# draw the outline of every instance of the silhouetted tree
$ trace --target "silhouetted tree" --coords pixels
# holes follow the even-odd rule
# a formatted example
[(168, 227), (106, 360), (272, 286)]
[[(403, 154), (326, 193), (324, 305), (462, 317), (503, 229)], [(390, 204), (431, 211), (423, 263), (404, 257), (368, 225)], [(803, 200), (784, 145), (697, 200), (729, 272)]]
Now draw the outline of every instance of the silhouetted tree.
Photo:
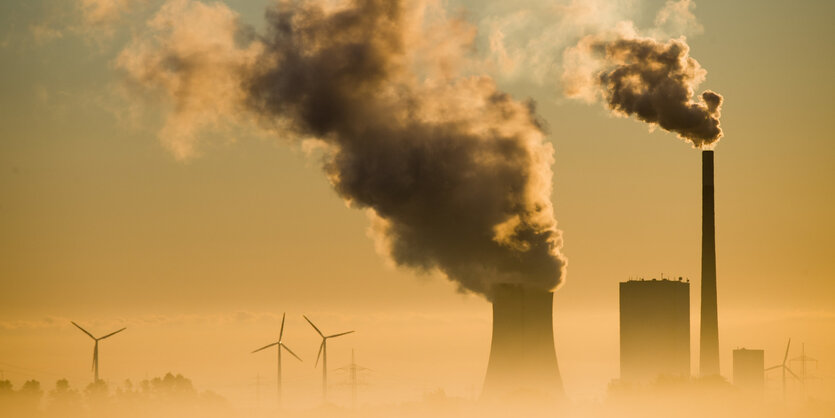
[(38, 416), (40, 403), (43, 393), (40, 387), (40, 383), (35, 380), (27, 380), (14, 395), (11, 404), (11, 410), (15, 412), (9, 416), (24, 417), (34, 417)]
[(194, 399), (197, 394), (191, 381), (180, 374), (175, 375), (171, 373), (167, 373), (163, 378), (154, 378), (150, 383), (151, 393), (155, 396), (163, 398), (167, 400), (175, 401), (182, 401)]
[(56, 382), (55, 387), (49, 394), (50, 402), (46, 409), (48, 416), (76, 417), (80, 417), (84, 415), (84, 409), (81, 397), (79, 393), (71, 388), (67, 379), (61, 379)]
[(107, 383), (103, 380), (98, 380), (100, 381), (90, 383), (85, 389), (85, 393), (86, 405), (91, 417), (105, 417), (115, 415), (115, 411), (111, 411), (111, 403), (109, 387)]
[(0, 380), (0, 412), (10, 410), (14, 401), (14, 395), (15, 395), (12, 383), (8, 380)]
[(7, 396), (12, 396), (14, 392), (12, 383), (8, 380), (0, 380), (0, 397)]

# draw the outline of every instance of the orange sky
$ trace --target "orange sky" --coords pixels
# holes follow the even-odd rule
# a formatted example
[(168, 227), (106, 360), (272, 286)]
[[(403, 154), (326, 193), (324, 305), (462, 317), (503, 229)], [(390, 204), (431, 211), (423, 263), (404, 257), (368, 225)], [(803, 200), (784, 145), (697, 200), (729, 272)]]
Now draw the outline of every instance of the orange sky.
[[(349, 209), (333, 192), (315, 160), (284, 140), (254, 136), (247, 129), (212, 134), (189, 162), (177, 161), (155, 138), (161, 122), (158, 114), (137, 114), (117, 92), (119, 77), (111, 65), (129, 33), (92, 37), (78, 27), (78, 16), (45, 2), (0, 5), (0, 195), (0, 369), (16, 384), (32, 376), (48, 383), (64, 375), (79, 387), (89, 379), (90, 342), (67, 322), (72, 319), (103, 333), (127, 325), (129, 330), (102, 344), (102, 376), (117, 381), (177, 371), (236, 400), (252, 403), (255, 374), (272, 377), (274, 357), (247, 353), (274, 340), (281, 312), (288, 311), (288, 343), (306, 362), (286, 368), (301, 403), (315, 401), (318, 373), (311, 369), (318, 342), (300, 315), (306, 313), (333, 332), (356, 328), (357, 333), (331, 345), (333, 365), (344, 365), (356, 347), (359, 362), (375, 370), (368, 390), (409, 399), (438, 386), (467, 397), (478, 391), (489, 351), (490, 307), (481, 297), (459, 294), (445, 278), (389, 267), (367, 236), (368, 221), (364, 213)], [(835, 347), (835, 256), (835, 219), (835, 142), (828, 124), (834, 110), (832, 4), (803, 0), (783, 3), (699, 1), (695, 10), (704, 33), (688, 37), (693, 56), (709, 71), (704, 87), (724, 94), (722, 126), (726, 134), (716, 149), (716, 213), (720, 336), (723, 375), (730, 376), (730, 349), (741, 346), (766, 349), (766, 363), (777, 363), (787, 338), (802, 342), (831, 377)], [(556, 150), (554, 205), (569, 262), (567, 280), (555, 299), (557, 350), (568, 394), (579, 397), (601, 396), (609, 380), (617, 375), (617, 283), (634, 276), (690, 278), (695, 371), (699, 269), (700, 155), (673, 135), (609, 115), (602, 107), (563, 99), (554, 81), (496, 74), (500, 86), (518, 98), (534, 97)], [(639, 23), (650, 21), (662, 2), (631, 2), (625, 13)], [(259, 24), (264, 5), (229, 1), (245, 21)], [(466, 16), (486, 31), (495, 7), (469, 11)]]

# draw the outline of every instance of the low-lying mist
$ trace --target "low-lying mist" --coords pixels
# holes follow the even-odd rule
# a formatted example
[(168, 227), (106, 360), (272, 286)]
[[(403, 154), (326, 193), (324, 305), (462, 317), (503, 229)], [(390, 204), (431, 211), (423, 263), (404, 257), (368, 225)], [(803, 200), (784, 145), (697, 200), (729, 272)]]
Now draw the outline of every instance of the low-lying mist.
[(273, 393), (264, 390), (262, 405), (247, 407), (235, 406), (218, 393), (208, 390), (199, 390), (183, 375), (169, 373), (164, 376), (143, 380), (136, 384), (128, 380), (118, 384), (101, 381), (76, 389), (65, 379), (58, 379), (52, 387), (44, 387), (36, 380), (25, 381), (16, 387), (8, 380), (0, 380), (0, 415), (6, 417), (60, 417), (77, 418), (112, 417), (116, 418), (149, 417), (184, 417), (189, 416), (214, 418), (287, 416), (292, 417), (505, 417), (513, 416), (542, 417), (555, 416), (578, 417), (831, 417), (835, 411), (835, 401), (828, 397), (810, 396), (802, 401), (793, 393), (792, 398), (785, 402), (776, 393), (754, 394), (741, 390), (721, 378), (705, 379), (661, 378), (652, 383), (643, 385), (627, 385), (612, 381), (603, 399), (577, 402), (569, 399), (557, 405), (542, 404), (529, 395), (520, 394), (518, 398), (500, 403), (490, 403), (447, 395), (442, 389), (428, 390), (418, 400), (401, 402), (365, 398), (354, 408), (329, 403), (306, 409), (278, 409), (266, 399)]

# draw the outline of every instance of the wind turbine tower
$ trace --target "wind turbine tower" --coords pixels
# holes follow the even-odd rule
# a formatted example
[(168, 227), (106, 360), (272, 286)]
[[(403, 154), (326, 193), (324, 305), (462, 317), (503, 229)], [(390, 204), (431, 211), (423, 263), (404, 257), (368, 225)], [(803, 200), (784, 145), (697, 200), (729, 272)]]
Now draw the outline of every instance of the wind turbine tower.
[(354, 330), (325, 336), (317, 326), (307, 317), (303, 315), (303, 316), (319, 335), (322, 339), (317, 356), (315, 367), (318, 365), (319, 358), (322, 357), (323, 366), (322, 389), (323, 402), (327, 402), (327, 340), (333, 338), (356, 332)]
[(94, 347), (92, 368), (94, 372), (94, 383), (99, 383), (99, 376), (98, 351), (99, 341), (105, 339), (114, 335), (126, 329), (126, 327), (98, 338), (94, 337), (91, 333), (86, 330), (73, 321), (70, 322), (95, 341)]
[(283, 348), (294, 357), (300, 361), (303, 361), (283, 343), (283, 335), (286, 313), (283, 314), (278, 341), (255, 350), (251, 353), (255, 353), (266, 349), (275, 346), (277, 347), (277, 396), (279, 408), (282, 406), (282, 358), (281, 354)]

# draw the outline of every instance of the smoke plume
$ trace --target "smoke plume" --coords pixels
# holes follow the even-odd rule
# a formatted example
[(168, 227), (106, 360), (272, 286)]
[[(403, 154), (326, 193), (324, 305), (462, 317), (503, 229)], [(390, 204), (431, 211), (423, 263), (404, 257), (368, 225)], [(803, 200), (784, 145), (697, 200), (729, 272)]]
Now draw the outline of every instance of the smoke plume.
[(638, 37), (633, 34), (617, 35), (614, 39), (603, 35), (586, 36), (576, 45), (565, 52), (566, 71), (563, 76), (565, 92), (569, 97), (582, 98), (591, 101), (602, 98), (608, 108), (616, 114), (624, 116), (634, 116), (640, 120), (674, 133), (697, 148), (709, 147), (721, 138), (720, 115), (722, 96), (708, 89), (696, 98), (694, 91), (706, 76), (706, 72), (695, 59), (689, 56), (689, 48), (683, 37), (662, 43), (654, 39)]
[[(131, 83), (162, 94), (174, 105), (161, 135), (180, 158), (192, 154), (199, 132), (229, 118), (254, 120), (282, 137), (314, 138), (326, 148), (323, 168), (336, 192), (352, 206), (371, 212), (373, 233), (388, 256), (399, 265), (423, 271), (440, 270), (461, 288), (488, 296), (496, 283), (517, 283), (549, 290), (560, 284), (566, 262), (560, 252), (562, 242), (551, 204), (553, 149), (546, 139), (532, 102), (519, 102), (499, 90), (489, 76), (459, 76), (455, 67), (471, 46), (474, 32), (466, 23), (447, 18), (431, 3), (379, 0), (352, 0), (341, 6), (316, 1), (281, 1), (267, 11), (267, 30), (262, 36), (238, 23), (236, 15), (225, 7), (182, 0), (169, 2), (116, 61)], [(443, 40), (444, 47), (431, 56), (436, 40)]]

